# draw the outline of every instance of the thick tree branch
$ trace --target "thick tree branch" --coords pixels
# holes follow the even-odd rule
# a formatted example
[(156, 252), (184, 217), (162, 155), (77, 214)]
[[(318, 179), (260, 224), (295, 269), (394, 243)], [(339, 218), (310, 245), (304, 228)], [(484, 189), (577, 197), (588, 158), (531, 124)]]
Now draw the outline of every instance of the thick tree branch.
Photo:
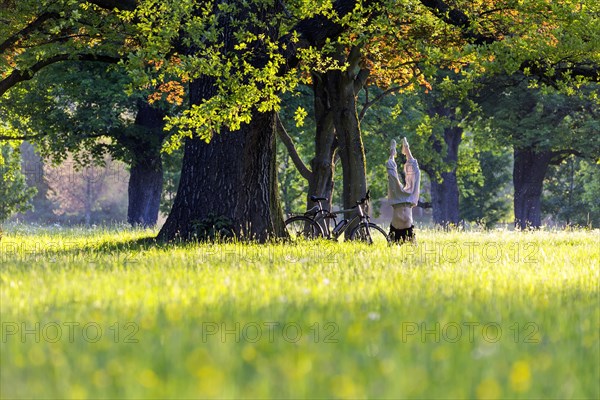
[[(4, 141), (21, 140), (29, 141), (34, 140), (45, 137), (49, 134), (45, 133), (38, 133), (38, 134), (15, 136), (0, 135), (0, 141)], [(103, 137), (111, 137), (106, 133), (95, 133), (93, 134), (86, 134), (78, 136), (78, 138), (83, 139), (91, 139)]]
[[(539, 78), (543, 82), (554, 87), (558, 87), (557, 82), (561, 80), (564, 76), (577, 76), (582, 77), (594, 82), (600, 82), (600, 67), (597, 65), (592, 65), (588, 63), (575, 63), (571, 65), (556, 65), (552, 67), (531, 61), (525, 61), (520, 67), (520, 71), (527, 71), (531, 74)], [(551, 69), (554, 73), (551, 75), (547, 74)]]
[(34, 140), (41, 137), (43, 137), (47, 134), (36, 134), (32, 135), (14, 136), (0, 135), (0, 141), (24, 140)]
[(28, 25), (24, 28), (9, 37), (0, 44), (0, 53), (5, 51), (15, 44), (22, 38), (28, 35), (40, 27), (45, 22), (50, 19), (59, 17), (60, 16), (56, 13), (47, 12), (42, 14)]
[(0, 96), (1, 96), (18, 83), (32, 79), (36, 73), (45, 67), (58, 62), (71, 60), (74, 61), (91, 61), (109, 63), (118, 63), (120, 59), (116, 57), (106, 55), (84, 54), (59, 54), (38, 62), (26, 70), (15, 70), (5, 78), (0, 81)]
[(87, 0), (88, 2), (96, 5), (99, 7), (110, 10), (116, 9), (129, 11), (133, 11), (137, 6), (137, 0)]
[(279, 115), (277, 115), (277, 132), (279, 137), (284, 144), (295, 165), (299, 172), (305, 179), (310, 180), (312, 173), (302, 160), (299, 155), (297, 151), (291, 138), (284, 127)]
[(18, 47), (21, 49), (27, 49), (38, 48), (41, 46), (57, 43), (63, 43), (70, 40), (77, 39), (102, 39), (102, 37), (98, 35), (94, 36), (87, 34), (63, 34), (65, 35), (58, 36), (42, 41), (21, 46)]
[(486, 35), (473, 31), (472, 26), (472, 22), (464, 12), (456, 8), (452, 8), (442, 0), (421, 0), (421, 3), (428, 8), (439, 18), (445, 22), (461, 29), (463, 33), (464, 38), (475, 44), (488, 44), (498, 41), (495, 37)]
[(412, 84), (414, 82), (410, 82), (400, 86), (394, 86), (384, 91), (371, 100), (367, 101), (363, 103), (363, 107), (359, 114), (359, 121), (363, 119), (368, 109), (388, 95), (395, 93)]
[(366, 83), (368, 78), (370, 75), (370, 70), (365, 68), (364, 68), (359, 71), (354, 81), (354, 93), (357, 94), (363, 89)]
[(566, 150), (554, 151), (552, 153), (550, 163), (552, 165), (559, 165), (567, 158), (572, 155), (574, 155), (578, 157), (582, 157), (583, 156), (581, 152), (573, 149), (564, 149)]

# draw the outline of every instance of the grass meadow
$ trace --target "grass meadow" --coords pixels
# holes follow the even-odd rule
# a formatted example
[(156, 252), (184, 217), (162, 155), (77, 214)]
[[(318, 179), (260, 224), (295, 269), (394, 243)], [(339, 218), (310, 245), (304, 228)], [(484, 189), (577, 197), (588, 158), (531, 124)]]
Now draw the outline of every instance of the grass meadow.
[(297, 244), (202, 244), (168, 245), (152, 243), (153, 231), (118, 228), (35, 228), (6, 225), (0, 247), (1, 336), (0, 349), (0, 398), (524, 398), (600, 398), (600, 314), (599, 297), (600, 231), (476, 232), (418, 231), (419, 246), (378, 246), (320, 241)]

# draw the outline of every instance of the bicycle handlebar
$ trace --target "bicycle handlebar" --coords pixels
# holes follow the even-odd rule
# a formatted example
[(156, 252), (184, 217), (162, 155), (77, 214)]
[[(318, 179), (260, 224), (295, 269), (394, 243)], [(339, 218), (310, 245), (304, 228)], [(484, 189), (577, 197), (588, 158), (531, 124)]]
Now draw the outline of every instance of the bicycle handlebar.
[(356, 202), (357, 205), (361, 205), (365, 204), (369, 199), (370, 201), (370, 190), (368, 190), (365, 196), (360, 200)]
[[(361, 198), (360, 200), (356, 202), (357, 205), (361, 205), (365, 204), (369, 199), (370, 201), (370, 190), (367, 190), (365, 197)], [(311, 201), (314, 202), (324, 201), (328, 201), (328, 198), (322, 197), (318, 197), (314, 195), (311, 195), (310, 198)]]

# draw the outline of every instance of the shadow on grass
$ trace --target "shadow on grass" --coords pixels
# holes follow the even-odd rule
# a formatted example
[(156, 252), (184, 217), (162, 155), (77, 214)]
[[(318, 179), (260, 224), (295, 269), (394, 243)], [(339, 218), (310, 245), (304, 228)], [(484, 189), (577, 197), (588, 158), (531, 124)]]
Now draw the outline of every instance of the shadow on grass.
[(191, 249), (203, 243), (196, 241), (160, 241), (154, 236), (140, 237), (142, 238), (99, 240), (92, 239), (75, 242), (64, 240), (53, 242), (22, 243), (4, 240), (1, 244), (1, 250), (0, 255), (3, 262), (15, 262), (27, 266), (35, 266), (37, 262), (47, 261), (61, 265), (66, 261), (81, 261), (92, 263), (103, 260), (121, 263), (128, 263), (139, 262), (138, 257), (143, 253), (150, 251), (166, 252), (179, 249)]

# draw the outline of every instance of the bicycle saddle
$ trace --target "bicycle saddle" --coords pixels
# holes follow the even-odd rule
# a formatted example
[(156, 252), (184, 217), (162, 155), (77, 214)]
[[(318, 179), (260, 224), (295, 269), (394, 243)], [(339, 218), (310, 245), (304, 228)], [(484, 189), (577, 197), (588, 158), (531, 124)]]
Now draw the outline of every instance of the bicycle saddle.
[(310, 198), (310, 200), (314, 202), (321, 201), (326, 201), (329, 199), (322, 197), (317, 197), (313, 195), (311, 195)]

